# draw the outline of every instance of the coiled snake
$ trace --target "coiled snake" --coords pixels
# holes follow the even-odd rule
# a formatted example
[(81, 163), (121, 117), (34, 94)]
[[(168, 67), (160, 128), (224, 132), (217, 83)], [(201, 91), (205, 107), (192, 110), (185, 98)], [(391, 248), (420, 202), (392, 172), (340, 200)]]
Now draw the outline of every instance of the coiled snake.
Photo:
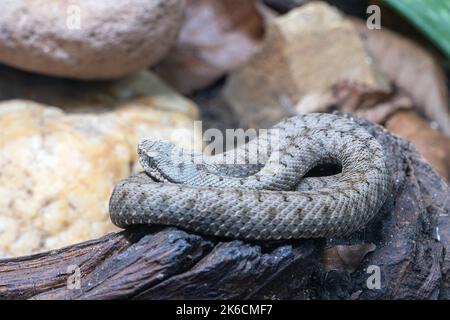
[[(253, 240), (273, 240), (347, 235), (364, 227), (382, 206), (390, 190), (390, 182), (383, 149), (376, 139), (350, 118), (341, 115), (312, 113), (293, 117), (283, 121), (273, 127), (279, 141), (275, 147), (270, 143), (272, 135), (262, 136), (224, 154), (236, 161), (248, 159), (256, 146), (269, 149), (268, 156), (255, 164), (220, 164), (218, 155), (208, 157), (176, 147), (168, 141), (143, 141), (138, 148), (140, 161), (147, 174), (130, 177), (117, 183), (110, 200), (110, 218), (119, 228), (137, 224), (157, 224), (177, 226), (203, 234)], [(314, 168), (326, 164), (336, 164), (342, 169), (340, 173), (325, 177), (304, 177)]]

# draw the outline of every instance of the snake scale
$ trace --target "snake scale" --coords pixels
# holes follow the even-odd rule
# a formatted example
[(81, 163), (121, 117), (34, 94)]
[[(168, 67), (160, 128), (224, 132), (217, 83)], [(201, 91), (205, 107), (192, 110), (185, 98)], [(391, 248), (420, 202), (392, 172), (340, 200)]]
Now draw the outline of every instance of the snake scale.
[[(271, 153), (256, 164), (222, 164), (216, 161), (218, 156), (205, 156), (199, 161), (201, 154), (176, 147), (168, 141), (143, 141), (138, 148), (140, 162), (146, 173), (123, 180), (116, 185), (110, 200), (110, 216), (113, 223), (122, 228), (137, 224), (159, 224), (176, 226), (202, 234), (251, 240), (271, 240), (341, 236), (347, 235), (364, 227), (380, 209), (386, 199), (390, 189), (390, 182), (383, 149), (376, 139), (350, 117), (334, 114), (311, 113), (286, 119), (275, 126), (279, 141), (276, 147), (269, 147), (269, 136), (257, 138), (224, 154), (241, 160), (249, 156), (253, 146), (266, 146)], [(323, 177), (307, 177), (312, 169), (325, 164), (334, 164), (341, 169), (339, 173)]]

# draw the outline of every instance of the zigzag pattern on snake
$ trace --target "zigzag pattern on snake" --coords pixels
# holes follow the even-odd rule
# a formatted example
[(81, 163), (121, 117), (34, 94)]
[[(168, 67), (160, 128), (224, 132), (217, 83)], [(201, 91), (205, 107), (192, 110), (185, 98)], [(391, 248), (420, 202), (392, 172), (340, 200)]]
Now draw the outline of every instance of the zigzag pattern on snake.
[[(242, 164), (230, 165), (218, 163), (218, 155), (209, 157), (179, 148), (166, 141), (145, 141), (140, 144), (138, 150), (141, 163), (147, 174), (128, 178), (117, 183), (110, 200), (110, 217), (114, 224), (123, 228), (137, 224), (159, 224), (176, 226), (202, 234), (253, 240), (271, 240), (339, 236), (347, 235), (364, 227), (380, 209), (386, 199), (390, 189), (390, 182), (383, 149), (377, 140), (350, 118), (341, 115), (312, 113), (293, 117), (283, 121), (272, 128), (278, 133), (279, 143), (274, 147), (269, 141), (271, 136), (259, 137), (225, 154), (237, 160), (248, 160), (253, 146), (266, 147), (269, 151), (269, 156), (260, 158), (257, 165)], [(305, 177), (313, 168), (326, 164), (335, 164), (341, 168), (341, 173), (325, 177)]]

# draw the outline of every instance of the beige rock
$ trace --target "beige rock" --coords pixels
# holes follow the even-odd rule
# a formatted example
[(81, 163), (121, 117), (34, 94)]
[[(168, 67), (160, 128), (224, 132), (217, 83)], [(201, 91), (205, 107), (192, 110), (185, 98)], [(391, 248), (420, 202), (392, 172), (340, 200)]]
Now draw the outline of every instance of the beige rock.
[[(137, 162), (136, 147), (141, 138), (166, 139), (186, 148), (192, 148), (194, 137), (200, 139), (199, 133), (193, 132), (193, 121), (197, 116), (196, 107), (189, 100), (177, 95), (148, 72), (137, 76), (154, 82), (146, 82), (147, 90), (129, 87), (128, 94), (133, 90), (148, 94), (140, 97), (124, 99), (109, 110), (99, 113), (68, 113), (58, 108), (23, 100), (13, 100), (0, 102), (0, 200), (0, 257), (22, 255), (56, 248), (97, 237), (116, 229), (108, 219), (108, 202), (111, 191), (117, 181), (141, 169)], [(66, 93), (67, 103), (76, 102), (67, 97), (76, 97), (75, 88), (73, 94)], [(102, 95), (108, 101), (113, 99), (114, 95)]]
[[(138, 163), (136, 148), (139, 141), (145, 138), (150, 138), (156, 140), (168, 140), (172, 141), (181, 147), (202, 151), (197, 148), (202, 144), (194, 143), (194, 139), (201, 139), (201, 132), (194, 132), (193, 122), (198, 118), (196, 110), (189, 110), (189, 113), (179, 110), (175, 110), (175, 106), (183, 108), (183, 102), (178, 100), (178, 105), (173, 101), (176, 97), (169, 99), (169, 97), (143, 97), (121, 104), (112, 114), (122, 125), (122, 132), (129, 142), (131, 156), (133, 163), (133, 173), (143, 169)], [(186, 108), (193, 108), (192, 104), (186, 100)], [(171, 110), (169, 106), (173, 106)]]
[(131, 158), (128, 142), (122, 134), (120, 124), (112, 119), (101, 119), (95, 115), (86, 116), (76, 115), (68, 116), (58, 109), (23, 101), (12, 101), (0, 103), (0, 124), (2, 128), (0, 139), (0, 256), (10, 256), (21, 255), (62, 246), (101, 235), (113, 229), (107, 217), (108, 198), (115, 181), (129, 174), (129, 165)]
[(73, 0), (69, 1), (25, 0), (3, 0), (0, 12), (0, 61), (18, 68), (50, 75), (84, 79), (106, 79), (120, 77), (142, 68), (150, 66), (158, 62), (166, 53), (175, 40), (182, 20), (184, 0)]
[(284, 117), (296, 114), (295, 105), (302, 105), (301, 100), (313, 96), (326, 94), (336, 82), (344, 80), (357, 81), (375, 90), (389, 91), (389, 85), (376, 70), (364, 48), (353, 25), (327, 4), (320, 2), (312, 2), (272, 20), (260, 50), (251, 57), (247, 63), (231, 74), (224, 92), (225, 99), (229, 102), (241, 120), (243, 127), (269, 127)]

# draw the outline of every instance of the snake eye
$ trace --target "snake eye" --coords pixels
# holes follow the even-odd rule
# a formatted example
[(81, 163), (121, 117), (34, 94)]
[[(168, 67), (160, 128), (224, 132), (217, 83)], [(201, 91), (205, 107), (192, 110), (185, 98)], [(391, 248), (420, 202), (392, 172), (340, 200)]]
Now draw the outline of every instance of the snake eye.
[(147, 151), (146, 154), (149, 158), (154, 158), (158, 156), (158, 152), (152, 151)]

